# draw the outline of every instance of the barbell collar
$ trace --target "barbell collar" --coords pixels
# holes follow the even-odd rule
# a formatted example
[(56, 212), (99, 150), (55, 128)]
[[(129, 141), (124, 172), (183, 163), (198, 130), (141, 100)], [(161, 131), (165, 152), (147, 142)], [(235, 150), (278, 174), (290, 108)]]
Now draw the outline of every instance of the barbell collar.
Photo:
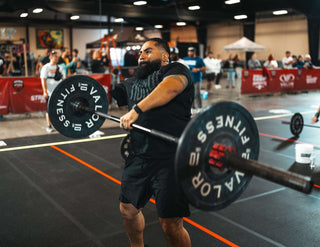
[(236, 155), (226, 151), (225, 155), (221, 158), (225, 166), (226, 165), (244, 172), (252, 173), (252, 174), (268, 180), (285, 186), (293, 189), (307, 194), (311, 193), (313, 186), (313, 184), (310, 177), (305, 176), (295, 173), (277, 168), (268, 165), (262, 164), (256, 161), (252, 160), (248, 160)]

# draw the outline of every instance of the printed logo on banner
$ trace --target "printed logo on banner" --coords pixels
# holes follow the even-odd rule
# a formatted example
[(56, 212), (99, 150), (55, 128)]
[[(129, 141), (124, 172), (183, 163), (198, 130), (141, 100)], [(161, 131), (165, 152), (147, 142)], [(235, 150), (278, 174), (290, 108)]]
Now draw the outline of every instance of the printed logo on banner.
[(43, 95), (31, 95), (31, 100), (30, 98), (31, 102), (35, 102), (46, 103), (46, 101)]
[(314, 77), (311, 75), (307, 75), (306, 79), (306, 83), (309, 84), (316, 84), (318, 79), (318, 77)]
[(21, 80), (14, 80), (13, 83), (13, 88), (17, 91), (19, 92), (23, 89), (24, 85), (23, 81)]
[(259, 90), (263, 89), (263, 88), (267, 87), (267, 78), (262, 75), (257, 74), (253, 74), (253, 82), (252, 86), (258, 89)]
[(280, 84), (281, 88), (292, 88), (294, 87), (294, 83), (295, 77), (293, 74), (281, 74), (279, 78), (281, 82)]
[(244, 77), (248, 77), (249, 75), (249, 71), (244, 71), (243, 73)]

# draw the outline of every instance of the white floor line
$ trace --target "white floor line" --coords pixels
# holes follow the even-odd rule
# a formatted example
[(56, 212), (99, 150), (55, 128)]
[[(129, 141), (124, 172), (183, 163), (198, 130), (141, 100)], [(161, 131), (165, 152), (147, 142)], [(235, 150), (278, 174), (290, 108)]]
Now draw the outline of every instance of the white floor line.
[(122, 138), (126, 136), (128, 134), (117, 134), (119, 135), (114, 135), (97, 138), (80, 139), (76, 140), (67, 141), (57, 142), (47, 143), (31, 145), (22, 146), (9, 148), (0, 149), (0, 152), (14, 151), (21, 150), (38, 148), (45, 147), (53, 145), (57, 146), (60, 145), (64, 145), (78, 143), (83, 143), (88, 142), (99, 141), (109, 139)]

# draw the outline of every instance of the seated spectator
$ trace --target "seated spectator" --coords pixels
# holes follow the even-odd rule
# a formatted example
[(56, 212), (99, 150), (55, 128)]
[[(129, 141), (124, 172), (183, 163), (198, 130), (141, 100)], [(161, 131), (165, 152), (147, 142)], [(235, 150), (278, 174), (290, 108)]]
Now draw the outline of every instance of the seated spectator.
[(285, 56), (282, 60), (283, 68), (286, 69), (291, 69), (292, 67), (293, 62), (293, 58), (291, 57), (291, 53), (290, 51), (286, 51)]
[(299, 55), (297, 60), (296, 67), (299, 68), (303, 68), (305, 63), (305, 62), (302, 55)]
[(261, 64), (259, 60), (257, 58), (256, 53), (253, 53), (251, 56), (251, 57), (248, 62), (248, 68), (251, 69), (259, 69), (261, 68)]
[(311, 56), (308, 54), (306, 54), (305, 57), (305, 63), (303, 67), (308, 69), (312, 69), (317, 67), (315, 66), (314, 66), (311, 60)]
[(264, 67), (271, 68), (278, 68), (278, 64), (276, 60), (275, 60), (273, 55), (271, 53), (268, 57), (268, 59), (266, 62), (265, 60)]
[(292, 57), (293, 61), (292, 64), (292, 68), (297, 68), (297, 61), (298, 59), (296, 55), (293, 55)]

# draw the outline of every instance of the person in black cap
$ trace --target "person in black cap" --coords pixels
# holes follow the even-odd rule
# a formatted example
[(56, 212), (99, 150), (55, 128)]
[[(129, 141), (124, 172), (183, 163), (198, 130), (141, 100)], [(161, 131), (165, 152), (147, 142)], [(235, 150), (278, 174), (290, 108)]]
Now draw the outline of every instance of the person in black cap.
[[(193, 47), (189, 47), (188, 50), (188, 56), (184, 58), (183, 58), (188, 65), (192, 76), (195, 88), (195, 96), (194, 100), (197, 101), (197, 105), (198, 109), (202, 108), (201, 94), (200, 93), (202, 78), (202, 72), (204, 72), (206, 68), (204, 62), (202, 58), (198, 56), (196, 56), (196, 49)], [(195, 103), (193, 103), (193, 108), (196, 108)]]

